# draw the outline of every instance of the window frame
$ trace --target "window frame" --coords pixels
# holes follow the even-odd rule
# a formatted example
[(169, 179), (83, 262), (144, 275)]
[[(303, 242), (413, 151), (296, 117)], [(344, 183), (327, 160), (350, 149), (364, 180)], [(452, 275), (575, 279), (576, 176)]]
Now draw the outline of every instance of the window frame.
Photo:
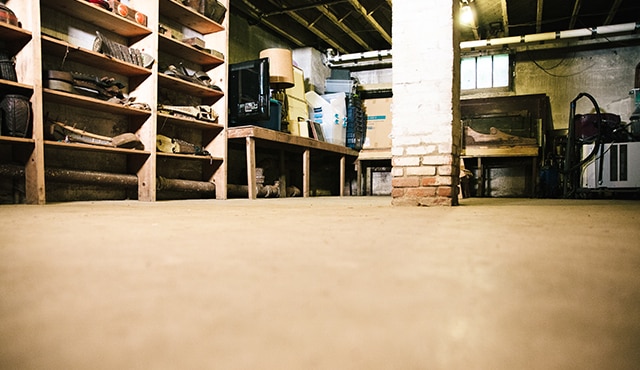
[[(515, 59), (512, 53), (505, 52), (487, 53), (483, 53), (469, 54), (461, 56), (460, 65), (460, 88), (461, 94), (475, 94), (485, 92), (509, 92), (513, 91), (515, 67)], [(508, 55), (508, 81), (506, 86), (493, 87), (495, 79), (494, 76), (495, 71), (494, 56)], [(484, 87), (478, 88), (478, 81), (477, 77), (478, 73), (478, 59), (483, 57), (491, 57), (491, 64), (492, 72), (491, 81), (492, 87)], [(474, 83), (476, 87), (472, 88), (463, 89), (463, 79), (464, 61), (472, 58), (475, 60), (474, 66), (475, 70)]]

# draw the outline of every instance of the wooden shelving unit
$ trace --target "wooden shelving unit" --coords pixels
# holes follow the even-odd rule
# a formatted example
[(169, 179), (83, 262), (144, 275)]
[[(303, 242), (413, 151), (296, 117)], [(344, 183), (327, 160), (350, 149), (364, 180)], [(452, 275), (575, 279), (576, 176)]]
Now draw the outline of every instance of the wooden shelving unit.
[[(85, 0), (8, 0), (6, 4), (18, 17), (21, 27), (0, 23), (0, 41), (16, 58), (17, 81), (0, 80), (0, 94), (19, 93), (30, 97), (33, 111), (33, 134), (31, 138), (0, 137), (0, 165), (10, 169), (1, 173), (11, 173), (14, 178), (0, 177), (0, 193), (17, 180), (24, 182), (24, 203), (45, 204), (50, 193), (55, 194), (53, 201), (85, 200), (81, 186), (100, 186), (103, 199), (119, 199), (122, 190), (117, 187), (126, 185), (126, 198), (134, 197), (142, 201), (155, 201), (158, 197), (157, 179), (162, 178), (164, 184), (171, 183), (171, 196), (179, 194), (182, 183), (195, 185), (184, 191), (186, 197), (192, 196), (194, 188), (206, 189), (209, 196), (215, 183), (215, 198), (225, 199), (227, 175), (226, 115), (227, 68), (225, 60), (228, 50), (228, 19), (219, 24), (174, 0), (129, 0), (128, 6), (147, 15), (147, 25), (142, 25)], [(46, 70), (59, 70), (112, 78), (124, 84), (125, 101), (109, 101), (86, 95), (49, 88), (46, 78)], [(88, 132), (109, 136), (130, 132), (136, 134), (144, 145), (144, 150), (116, 148), (81, 143), (52, 140), (47, 131), (49, 117), (73, 125), (77, 124)], [(123, 45), (140, 50), (154, 58), (153, 65), (148, 68), (111, 57), (92, 50), (96, 31)], [(163, 91), (169, 91), (188, 100), (187, 104), (212, 106), (218, 119), (214, 122), (157, 112), (157, 104), (169, 104), (164, 99)], [(156, 138), (157, 134), (167, 134), (205, 148), (209, 156), (156, 152)], [(217, 89), (166, 75), (162, 66), (167, 58), (174, 64), (184, 62), (190, 69), (206, 72)], [(176, 27), (175, 33), (187, 32), (193, 37), (194, 32), (206, 42), (207, 49), (201, 50), (178, 40), (158, 33), (159, 25)], [(125, 105), (126, 100), (145, 104), (138, 106)], [(137, 194), (130, 192), (137, 179)], [(61, 178), (67, 172), (74, 174), (67, 179)], [(15, 171), (16, 166), (22, 166), (25, 170)], [(229, 0), (222, 0), (227, 9)], [(80, 182), (77, 173), (84, 173)], [(17, 172), (24, 180), (15, 178)], [(109, 195), (112, 187), (113, 198)], [(209, 49), (220, 53), (210, 53)]]

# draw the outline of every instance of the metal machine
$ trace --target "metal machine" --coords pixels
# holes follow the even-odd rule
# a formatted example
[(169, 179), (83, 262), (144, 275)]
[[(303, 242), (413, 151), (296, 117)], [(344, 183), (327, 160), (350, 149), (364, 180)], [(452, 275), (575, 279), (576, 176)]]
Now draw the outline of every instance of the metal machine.
[[(640, 132), (634, 132), (640, 118), (640, 97), (636, 97), (636, 109), (630, 118), (630, 122), (623, 125), (618, 115), (601, 112), (595, 99), (587, 93), (581, 93), (570, 103), (570, 117), (568, 134), (567, 138), (562, 182), (564, 198), (586, 196), (596, 193), (606, 193), (629, 192), (640, 194)], [(576, 102), (586, 96), (594, 105), (594, 114), (581, 115), (575, 113)]]

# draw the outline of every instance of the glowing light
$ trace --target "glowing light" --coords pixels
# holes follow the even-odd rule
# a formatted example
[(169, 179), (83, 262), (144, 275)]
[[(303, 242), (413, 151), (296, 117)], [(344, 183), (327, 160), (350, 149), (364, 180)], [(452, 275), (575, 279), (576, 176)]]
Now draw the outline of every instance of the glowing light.
[(466, 25), (472, 25), (474, 22), (474, 17), (473, 12), (470, 6), (468, 5), (464, 5), (460, 10), (460, 20), (461, 24)]

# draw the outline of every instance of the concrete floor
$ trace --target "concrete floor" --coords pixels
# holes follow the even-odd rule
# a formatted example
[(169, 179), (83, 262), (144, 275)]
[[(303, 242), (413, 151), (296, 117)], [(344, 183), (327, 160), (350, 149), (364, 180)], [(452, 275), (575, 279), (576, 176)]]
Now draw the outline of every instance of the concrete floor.
[(82, 202), (40, 206), (0, 205), (0, 369), (638, 369), (640, 362), (640, 201), (498, 199), (464, 199), (460, 207), (392, 207), (387, 197), (350, 197), (211, 201), (129, 202)]

